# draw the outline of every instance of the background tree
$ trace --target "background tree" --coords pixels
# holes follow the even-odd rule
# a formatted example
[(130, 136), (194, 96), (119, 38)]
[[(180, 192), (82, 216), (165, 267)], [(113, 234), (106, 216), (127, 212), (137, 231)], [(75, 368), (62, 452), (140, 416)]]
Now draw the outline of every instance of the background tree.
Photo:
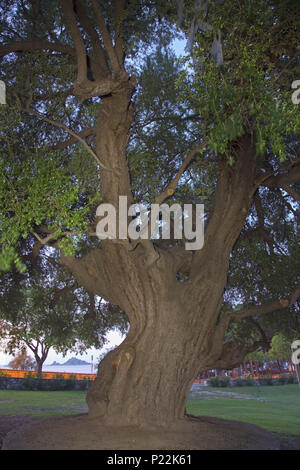
[(16, 356), (13, 360), (10, 361), (8, 365), (13, 369), (31, 370), (35, 368), (35, 362), (33, 358), (29, 355), (27, 353), (25, 350), (21, 350)]
[(276, 360), (279, 370), (286, 369), (286, 363), (291, 364), (291, 346), (292, 342), (288, 339), (281, 333), (277, 333), (272, 337), (270, 341), (270, 345), (269, 349), (264, 351), (261, 349), (252, 352), (245, 357), (245, 361), (250, 360), (260, 362), (269, 370), (273, 369), (271, 362)]
[(280, 360), (286, 361), (290, 361), (291, 357), (291, 345), (290, 341), (281, 334), (278, 334), (273, 336), (271, 344), (271, 348), (268, 352), (268, 356), (273, 360), (279, 361)]
[[(260, 346), (261, 340), (238, 344), (228, 329), (250, 317), (255, 321), (270, 313), (279, 312), (284, 317), (291, 315), (300, 290), (294, 271), (287, 271), (291, 260), (295, 263), (296, 239), (294, 218), (298, 199), (299, 162), (297, 133), (299, 128), (298, 109), (292, 104), (290, 85), (297, 72), (297, 4), (293, 0), (209, 2), (209, 9), (203, 9), (203, 2), (185, 2), (181, 30), (191, 39), (192, 51), (186, 62), (191, 74), (184, 67), (178, 76), (179, 64), (169, 54), (169, 60), (159, 51), (145, 63), (144, 73), (140, 71), (142, 51), (151, 55), (157, 44), (167, 44), (175, 37), (176, 2), (115, 0), (111, 2), (70, 0), (21, 2), (16, 0), (3, 8), (0, 54), (7, 87), (7, 107), (1, 108), (1, 192), (1, 221), (2, 268), (8, 270), (13, 263), (22, 270), (21, 239), (36, 240), (35, 251), (47, 244), (62, 251), (60, 260), (88, 292), (102, 297), (126, 312), (131, 326), (125, 341), (101, 361), (101, 372), (87, 396), (90, 415), (99, 417), (107, 424), (168, 425), (183, 418), (187, 395), (194, 378), (202, 370), (231, 367), (241, 362), (246, 353)], [(98, 240), (95, 236), (95, 210), (100, 201), (114, 205), (118, 220), (120, 195), (128, 197), (128, 202), (205, 202), (207, 210), (204, 248), (196, 252), (188, 251), (180, 240)], [(251, 273), (256, 252), (250, 245), (253, 228), (259, 241), (260, 254), (269, 260), (268, 268)], [(223, 40), (222, 61), (217, 59), (212, 47)], [(281, 266), (276, 285), (272, 289), (272, 273)], [(190, 29), (196, 20), (201, 26), (191, 38)], [(156, 94), (156, 100), (147, 99), (147, 89)], [(250, 276), (249, 296), (243, 286)], [(137, 76), (145, 83), (144, 89), (138, 86)], [(243, 303), (243, 309), (234, 311), (236, 303)], [(162, 70), (161, 88), (155, 87)], [(282, 208), (283, 219), (278, 216), (277, 208)], [(153, 83), (149, 74), (154, 66)]]
[[(282, 361), (286, 361), (291, 363), (291, 354), (292, 350), (291, 347), (292, 343), (282, 334), (276, 334), (272, 339), (271, 348), (268, 353), (271, 360), (276, 360), (280, 370)], [(300, 383), (299, 364), (294, 364), (293, 366), (295, 370), (299, 386), (300, 388)]]
[(0, 303), (0, 318), (1, 324), (0, 337), (7, 353), (14, 354), (22, 347), (29, 348), (35, 357), (37, 374), (41, 374), (43, 365), (51, 348), (57, 353), (67, 354), (69, 351), (81, 354), (91, 347), (102, 348), (106, 341), (106, 333), (115, 327), (124, 334), (127, 328), (127, 319), (123, 312), (115, 306), (105, 303), (100, 298), (88, 293), (67, 276), (65, 270), (55, 265), (55, 260), (50, 258), (53, 265), (51, 270), (48, 260), (46, 271), (41, 265), (26, 275), (17, 273), (9, 279), (2, 283)]

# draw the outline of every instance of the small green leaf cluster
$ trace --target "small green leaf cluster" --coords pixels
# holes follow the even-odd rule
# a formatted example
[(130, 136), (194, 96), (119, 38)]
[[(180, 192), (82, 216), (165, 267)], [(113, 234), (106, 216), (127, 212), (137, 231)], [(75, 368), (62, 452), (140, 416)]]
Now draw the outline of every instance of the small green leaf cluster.
[[(0, 244), (1, 248), (0, 261), (0, 269), (6, 271), (13, 262), (18, 269), (24, 270), (16, 251), (20, 237), (24, 239), (43, 223), (53, 234), (53, 238), (60, 238), (66, 232), (75, 232), (80, 235), (86, 231), (88, 224), (87, 215), (90, 209), (89, 204), (95, 204), (95, 197), (90, 195), (85, 196), (85, 201), (81, 201), (83, 187), (75, 176), (71, 175), (66, 161), (66, 154), (60, 151), (53, 151), (45, 155), (43, 148), (39, 149), (32, 148), (32, 144), (20, 136), (22, 125), (20, 113), (14, 109), (3, 108), (1, 112), (0, 134), (3, 144), (0, 153)], [(68, 241), (63, 242), (63, 246), (67, 248), (69, 253), (74, 244), (69, 236)], [(6, 129), (11, 129), (10, 135), (5, 134)], [(19, 148), (22, 142), (24, 148)]]
[[(211, 6), (208, 21), (214, 26), (212, 31), (198, 32), (193, 53), (193, 63), (189, 58), (185, 58), (185, 68), (178, 81), (178, 88), (181, 93), (181, 99), (189, 100), (202, 118), (201, 124), (209, 142), (209, 149), (216, 154), (229, 154), (229, 144), (245, 133), (252, 134), (256, 144), (257, 154), (263, 156), (269, 151), (280, 161), (285, 160), (288, 152), (286, 144), (287, 138), (300, 132), (300, 118), (298, 108), (291, 101), (291, 83), (285, 81), (285, 67), (295, 67), (296, 59), (290, 58), (282, 45), (288, 48), (285, 30), (275, 32), (278, 12), (269, 2), (244, 0), (242, 1), (216, 2)], [(213, 39), (217, 30), (221, 30), (224, 64), (218, 68), (210, 52)], [(184, 87), (184, 82), (189, 76), (189, 83)], [(233, 159), (229, 158), (228, 163), (233, 165)], [(278, 50), (274, 51), (274, 46), (277, 42)], [(291, 14), (290, 22), (294, 22)]]

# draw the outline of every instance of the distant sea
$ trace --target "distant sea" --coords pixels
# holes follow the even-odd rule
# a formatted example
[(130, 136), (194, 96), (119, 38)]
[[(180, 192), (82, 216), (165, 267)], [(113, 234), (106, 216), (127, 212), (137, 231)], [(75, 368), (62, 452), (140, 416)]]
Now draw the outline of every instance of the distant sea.
[(59, 366), (55, 365), (54, 366), (50, 365), (44, 365), (43, 368), (44, 371), (55, 372), (60, 372), (77, 373), (97, 373), (97, 366), (93, 365), (93, 372), (92, 371), (92, 366), (90, 365), (63, 365)]
[[(91, 367), (91, 365), (73, 365), (75, 366), (67, 365), (53, 365), (55, 366), (49, 365), (44, 365), (43, 367), (43, 371), (54, 372), (80, 373), (87, 374), (89, 373), (97, 373), (97, 366), (94, 365), (93, 370), (93, 372), (92, 372)], [(3, 368), (10, 369), (8, 366), (0, 366), (0, 368)]]

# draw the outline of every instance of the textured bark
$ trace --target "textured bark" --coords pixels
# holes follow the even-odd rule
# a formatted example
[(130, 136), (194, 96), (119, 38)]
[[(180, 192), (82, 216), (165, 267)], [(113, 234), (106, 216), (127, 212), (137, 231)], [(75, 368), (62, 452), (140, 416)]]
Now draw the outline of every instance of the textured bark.
[(129, 335), (120, 347), (108, 354), (101, 364), (99, 370), (99, 375), (88, 393), (87, 400), (91, 416), (101, 416), (106, 423), (113, 424), (130, 425), (134, 424), (145, 425), (153, 424), (166, 425), (183, 416), (188, 392), (195, 375), (186, 365), (190, 359), (193, 352), (188, 341), (183, 341), (183, 333), (182, 326), (173, 319), (181, 313), (176, 310), (178, 306), (168, 301), (167, 305), (156, 296), (156, 300), (144, 310), (144, 319), (136, 326), (131, 327)]
[(98, 157), (103, 161), (105, 165), (118, 171), (116, 172), (105, 172), (102, 179), (101, 186), (101, 194), (103, 202), (108, 202), (114, 205), (118, 209), (119, 195), (128, 196), (128, 204), (132, 199), (132, 195), (130, 187), (130, 182), (129, 173), (126, 156), (126, 150), (130, 134), (130, 129), (133, 117), (133, 107), (131, 101), (131, 97), (136, 83), (135, 78), (126, 76), (124, 81), (119, 83), (119, 90), (110, 96), (103, 98), (103, 102), (100, 108), (98, 119), (98, 125), (96, 137), (96, 148)]
[[(159, 248), (147, 240), (137, 242), (129, 240), (103, 240), (100, 247), (82, 258), (61, 256), (61, 260), (74, 274), (79, 284), (84, 286), (90, 293), (97, 294), (114, 304), (119, 305), (127, 314), (130, 324), (130, 330), (124, 342), (104, 358), (99, 367), (99, 373), (87, 396), (90, 417), (101, 417), (102, 422), (112, 425), (153, 425), (166, 426), (184, 416), (186, 399), (193, 381), (200, 371), (231, 361), (241, 363), (243, 358), (230, 343), (224, 344), (224, 337), (231, 318), (224, 320), (219, 319), (227, 277), (230, 253), (242, 229), (257, 187), (257, 166), (255, 144), (250, 136), (246, 135), (236, 141), (235, 163), (230, 168), (225, 158), (220, 158), (215, 207), (206, 230), (204, 249), (192, 254), (177, 246), (167, 250)], [(81, 99), (100, 95), (102, 99), (95, 131), (96, 156), (101, 162), (101, 202), (114, 204), (118, 216), (119, 196), (127, 196), (129, 205), (132, 201), (130, 176), (126, 154), (133, 114), (131, 99), (136, 81), (125, 72), (122, 42), (121, 14), (124, 4), (121, 0), (115, 3), (115, 45), (110, 37), (100, 5), (94, 0), (92, 4), (106, 54), (107, 66), (103, 77), (90, 82), (86, 75), (86, 55), (80, 30), (76, 24), (75, 13), (70, 2), (64, 9), (74, 41), (78, 66), (78, 74), (74, 86), (75, 94)], [(200, 143), (187, 156), (175, 178), (156, 201), (161, 202), (175, 191), (178, 180), (193, 158), (196, 151), (206, 144)], [(76, 12), (81, 22), (96, 45), (94, 32), (77, 7)], [(178, 281), (176, 274), (182, 269), (187, 277), (185, 282)]]
[[(188, 290), (186, 284), (177, 282), (175, 276), (164, 276), (164, 259), (160, 260), (146, 270), (142, 269), (143, 262), (135, 259), (136, 269), (132, 271), (132, 279), (125, 289), (121, 278), (116, 275), (115, 281), (119, 287), (119, 295), (124, 297), (123, 305), (127, 305), (126, 311), (130, 321), (130, 331), (124, 342), (116, 349), (108, 354), (99, 366), (99, 373), (87, 397), (90, 416), (100, 416), (105, 423), (127, 425), (131, 424), (167, 426), (178, 419), (183, 418), (186, 401), (191, 385), (199, 370), (199, 366), (210, 351), (205, 350), (208, 336), (212, 337), (214, 333), (215, 291), (214, 286), (207, 284), (201, 290), (198, 306), (187, 298)], [(202, 328), (206, 314), (211, 318), (210, 327)], [(197, 311), (202, 305), (204, 310)]]
[[(87, 396), (89, 415), (101, 417), (102, 421), (110, 424), (127, 425), (131, 424), (168, 426), (172, 422), (184, 417), (185, 404), (192, 382), (201, 370), (208, 369), (211, 363), (220, 361), (223, 353), (223, 342), (225, 330), (218, 328), (218, 319), (226, 283), (229, 255), (242, 227), (254, 193), (255, 161), (250, 140), (244, 139), (240, 142), (241, 150), (235, 166), (231, 168), (221, 161), (215, 213), (208, 227), (204, 248), (190, 261), (189, 280), (180, 283), (175, 276), (182, 260), (186, 264), (186, 256), (178, 256), (178, 250), (160, 250), (149, 241), (139, 243), (134, 249), (127, 244), (110, 240), (102, 241), (102, 249), (94, 250), (84, 258), (62, 257), (62, 262), (72, 270), (79, 284), (124, 309), (130, 321), (130, 331), (124, 342), (104, 358), (99, 367), (99, 373)], [(96, 136), (97, 154), (106, 165), (119, 170), (119, 174), (106, 171), (102, 181), (101, 193), (104, 202), (110, 202), (117, 207), (119, 194), (131, 197), (129, 175), (125, 154), (132, 113), (130, 101), (132, 90), (129, 81), (121, 93), (105, 98), (100, 110), (98, 131)]]
[[(130, 324), (130, 330), (124, 342), (104, 358), (99, 367), (99, 373), (87, 396), (90, 417), (100, 417), (102, 422), (111, 425), (167, 426), (184, 417), (186, 400), (193, 380), (202, 371), (217, 367), (226, 368), (239, 365), (250, 349), (223, 342), (229, 322), (238, 320), (237, 315), (231, 315), (219, 320), (227, 277), (230, 254), (243, 226), (256, 190), (256, 159), (254, 146), (249, 136), (239, 139), (236, 163), (230, 168), (224, 159), (220, 161), (215, 208), (206, 230), (204, 248), (191, 256), (179, 247), (166, 250), (156, 247), (149, 241), (142, 241), (132, 246), (131, 241), (109, 240), (102, 241), (100, 248), (93, 251), (83, 258), (61, 257), (62, 262), (71, 269), (80, 285), (119, 306), (127, 313)], [(103, 202), (110, 202), (118, 208), (118, 195), (127, 195), (130, 203), (131, 198), (129, 173), (125, 154), (132, 116), (131, 97), (133, 86), (129, 81), (123, 84), (122, 92), (104, 98), (100, 111), (96, 136), (97, 154), (106, 165), (116, 169), (118, 173), (102, 171), (101, 191)], [(239, 315), (240, 319), (288, 306), (291, 300), (284, 299), (261, 306), (242, 310)], [(177, 281), (176, 273), (183, 267), (188, 277), (185, 282)], [(254, 347), (262, 346), (262, 342), (257, 342)]]

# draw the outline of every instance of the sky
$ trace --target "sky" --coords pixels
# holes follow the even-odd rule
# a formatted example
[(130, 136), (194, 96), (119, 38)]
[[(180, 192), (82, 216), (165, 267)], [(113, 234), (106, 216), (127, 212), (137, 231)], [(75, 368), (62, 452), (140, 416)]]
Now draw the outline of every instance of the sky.
[(185, 49), (186, 44), (186, 40), (182, 39), (177, 39), (173, 41), (173, 48), (176, 54), (176, 55), (181, 56), (185, 55), (186, 53), (184, 49)]

